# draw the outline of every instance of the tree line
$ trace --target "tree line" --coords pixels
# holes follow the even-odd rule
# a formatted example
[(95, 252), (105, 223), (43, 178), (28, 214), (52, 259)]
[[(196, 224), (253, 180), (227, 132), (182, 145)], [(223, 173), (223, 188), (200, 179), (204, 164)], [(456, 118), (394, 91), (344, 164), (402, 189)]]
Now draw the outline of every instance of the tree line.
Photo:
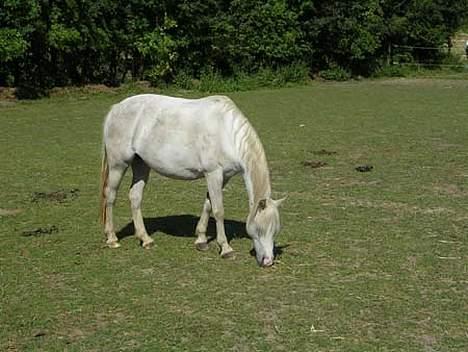
[[(241, 72), (251, 74), (265, 67), (276, 68), (295, 63), (305, 64), (311, 73), (326, 70), (342, 70), (351, 74), (368, 75), (390, 60), (392, 45), (404, 45), (418, 47), (439, 47), (445, 44), (450, 46), (450, 39), (467, 19), (468, 0), (248, 0), (99, 0), (3, 0), (0, 5), (0, 86), (15, 86), (38, 95), (44, 94), (50, 87), (96, 83), (118, 85), (126, 80), (149, 79), (152, 83), (170, 82), (182, 74), (195, 78), (208, 69), (225, 76)], [(438, 51), (415, 51), (409, 55), (437, 57)]]

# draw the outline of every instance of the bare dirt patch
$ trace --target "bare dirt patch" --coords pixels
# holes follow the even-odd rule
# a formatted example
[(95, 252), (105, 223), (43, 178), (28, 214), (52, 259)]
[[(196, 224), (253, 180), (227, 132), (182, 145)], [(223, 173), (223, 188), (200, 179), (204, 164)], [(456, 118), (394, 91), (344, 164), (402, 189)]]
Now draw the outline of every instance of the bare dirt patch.
[(319, 150), (311, 152), (316, 155), (326, 155), (328, 156), (337, 154), (337, 152), (336, 151), (332, 151), (324, 149), (321, 149)]
[(23, 209), (8, 209), (0, 208), (0, 217), (3, 216), (13, 216), (21, 213), (22, 211), (23, 213)]
[(443, 86), (447, 88), (468, 88), (468, 80), (462, 79), (454, 79), (432, 78), (392, 78), (390, 79), (385, 79), (374, 81), (377, 83), (384, 85), (394, 85), (417, 86), (425, 86), (430, 87), (439, 86)]
[(316, 168), (320, 168), (329, 165), (327, 164), (329, 163), (318, 160), (306, 160), (301, 163), (304, 167)]
[(47, 235), (54, 234), (59, 232), (59, 228), (57, 226), (53, 225), (52, 226), (46, 227), (40, 227), (35, 229), (23, 231), (21, 235), (24, 237), (35, 237), (43, 235)]
[(369, 172), (373, 170), (373, 166), (371, 165), (362, 165), (355, 167), (355, 170), (359, 172)]
[(468, 196), (468, 191), (463, 189), (463, 188), (455, 184), (442, 184), (438, 185), (435, 185), (431, 187), (424, 187), (427, 191), (436, 193), (436, 194), (448, 196), (457, 198), (461, 197), (465, 197)]
[(78, 198), (80, 190), (76, 188), (69, 190), (60, 190), (49, 192), (34, 192), (31, 197), (31, 203), (37, 203), (42, 201), (53, 202), (57, 202), (59, 203)]
[(0, 101), (5, 102), (15, 100), (15, 90), (14, 88), (4, 87), (0, 87)]

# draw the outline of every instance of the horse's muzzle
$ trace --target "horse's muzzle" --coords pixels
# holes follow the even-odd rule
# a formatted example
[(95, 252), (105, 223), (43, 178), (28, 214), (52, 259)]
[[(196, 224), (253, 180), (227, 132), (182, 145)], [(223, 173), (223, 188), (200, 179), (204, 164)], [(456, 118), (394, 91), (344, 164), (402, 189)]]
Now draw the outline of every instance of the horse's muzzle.
[(271, 257), (265, 257), (262, 259), (262, 263), (261, 266), (264, 267), (269, 267), (273, 265), (273, 258)]

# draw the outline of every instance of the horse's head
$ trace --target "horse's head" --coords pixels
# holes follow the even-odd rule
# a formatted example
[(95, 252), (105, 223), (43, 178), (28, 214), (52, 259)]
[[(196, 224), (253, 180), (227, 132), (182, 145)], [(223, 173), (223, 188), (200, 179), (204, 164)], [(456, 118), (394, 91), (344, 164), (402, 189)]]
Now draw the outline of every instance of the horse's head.
[(279, 206), (283, 202), (285, 198), (278, 200), (274, 200), (270, 198), (260, 200), (257, 205), (253, 215), (250, 216), (247, 222), (247, 232), (253, 241), (256, 259), (259, 265), (265, 267), (271, 266), (273, 264), (274, 256), (274, 239), (280, 228)]

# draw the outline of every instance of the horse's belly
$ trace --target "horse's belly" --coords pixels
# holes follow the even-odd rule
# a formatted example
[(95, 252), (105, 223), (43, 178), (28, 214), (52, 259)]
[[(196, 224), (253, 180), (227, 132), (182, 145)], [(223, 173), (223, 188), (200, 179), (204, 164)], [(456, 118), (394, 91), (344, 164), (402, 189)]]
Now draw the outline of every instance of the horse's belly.
[(162, 175), (170, 178), (186, 180), (193, 180), (201, 178), (205, 175), (201, 170), (193, 168), (181, 167), (168, 166), (159, 164), (160, 165), (149, 165), (153, 170)]
[(158, 149), (152, 149), (152, 152), (136, 152), (144, 160), (147, 165), (158, 173), (164, 176), (177, 179), (189, 180), (193, 180), (201, 178), (207, 173), (211, 172), (221, 167), (225, 176), (230, 177), (236, 174), (240, 171), (238, 163), (229, 160), (223, 156), (207, 152), (198, 152), (190, 148), (172, 147), (160, 145)]
[(147, 164), (154, 170), (160, 174), (172, 178), (191, 180), (197, 179), (203, 177), (205, 172), (198, 161), (196, 155), (195, 155), (189, 151), (177, 150), (173, 150), (169, 151), (164, 149), (159, 150), (147, 155), (140, 155)]

